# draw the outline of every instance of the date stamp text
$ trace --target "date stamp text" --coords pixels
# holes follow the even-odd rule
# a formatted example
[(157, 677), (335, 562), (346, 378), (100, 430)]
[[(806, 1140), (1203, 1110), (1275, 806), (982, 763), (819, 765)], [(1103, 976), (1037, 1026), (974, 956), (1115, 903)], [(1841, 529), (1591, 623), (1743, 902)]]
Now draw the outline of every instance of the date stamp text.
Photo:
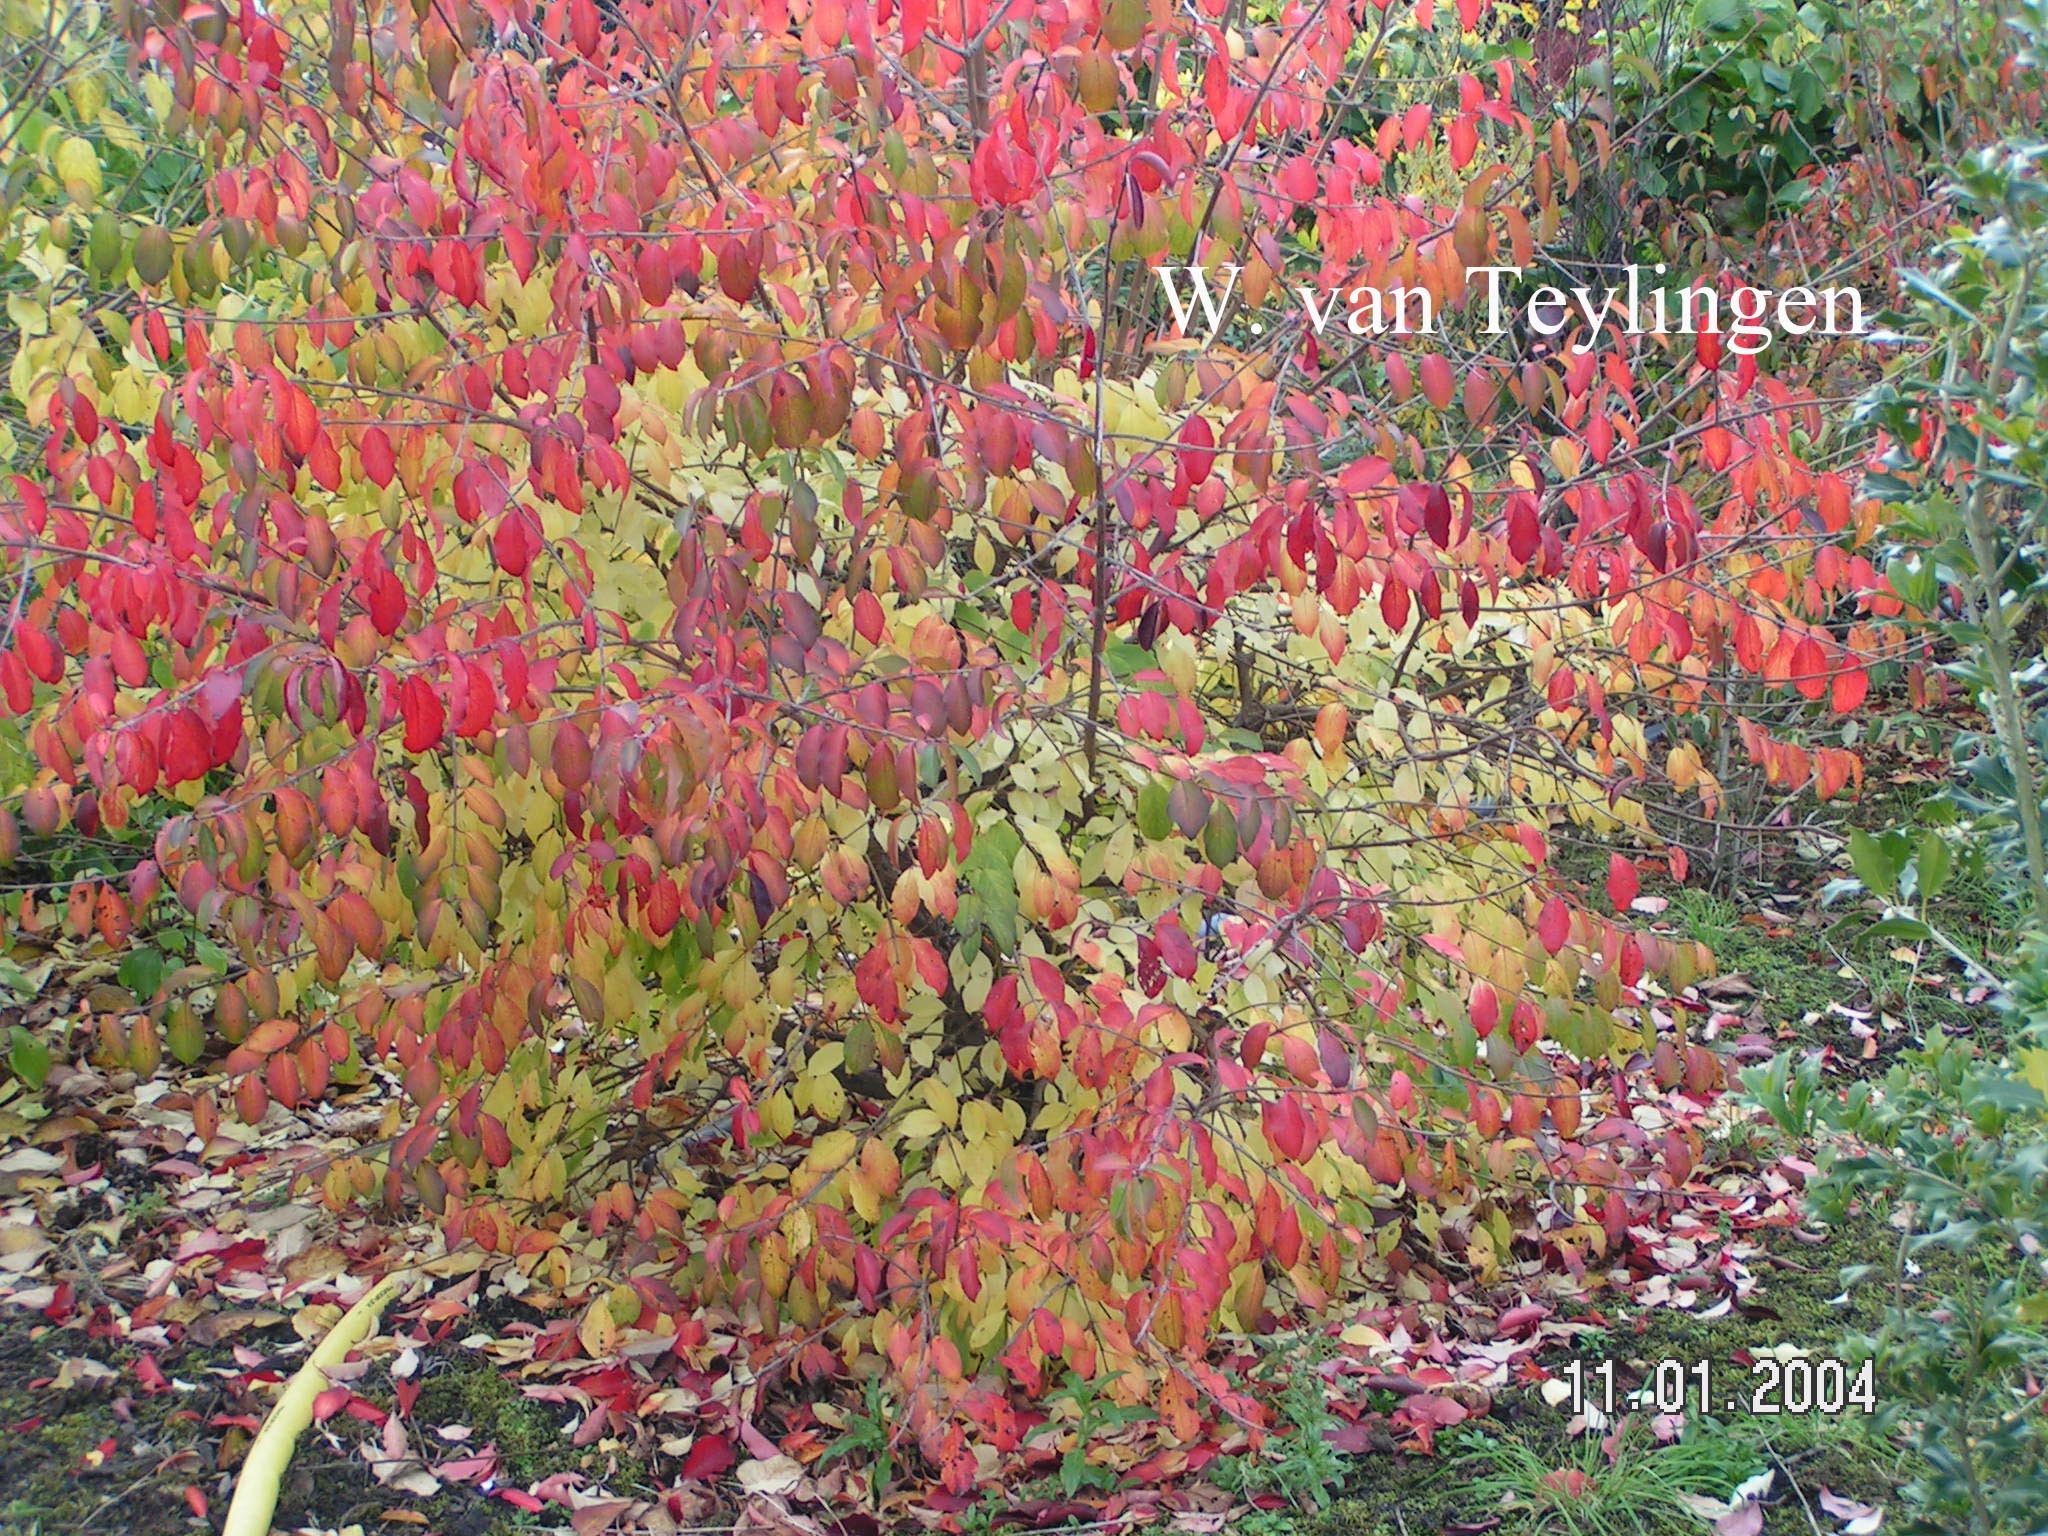
[(1703, 1360), (1688, 1362), (1669, 1358), (1651, 1363), (1642, 1384), (1632, 1390), (1622, 1378), (1617, 1361), (1572, 1362), (1557, 1372), (1544, 1395), (1576, 1417), (1593, 1410), (1608, 1417), (1635, 1409), (1664, 1414), (1783, 1416), (1870, 1414), (1877, 1409), (1873, 1364), (1868, 1359), (1857, 1367), (1833, 1358), (1796, 1356), (1788, 1358), (1758, 1357), (1747, 1368)]

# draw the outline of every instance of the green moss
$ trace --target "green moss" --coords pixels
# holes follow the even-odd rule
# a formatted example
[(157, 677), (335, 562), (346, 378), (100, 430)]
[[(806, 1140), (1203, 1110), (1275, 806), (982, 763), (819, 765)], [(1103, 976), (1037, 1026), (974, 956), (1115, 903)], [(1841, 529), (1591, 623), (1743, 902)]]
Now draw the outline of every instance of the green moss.
[[(100, 1531), (116, 1524), (131, 1530), (171, 1531), (190, 1523), (182, 1492), (186, 1482), (203, 1483), (212, 1451), (202, 1443), (201, 1421), (184, 1395), (134, 1393), (133, 1352), (14, 1317), (0, 1319), (0, 1428), (7, 1436), (7, 1467), (0, 1485), (0, 1536), (49, 1536)], [(52, 1384), (67, 1359), (93, 1359), (121, 1373), (117, 1379), (60, 1389)], [(173, 1453), (195, 1451), (200, 1459), (175, 1480), (157, 1474)], [(116, 1395), (129, 1395), (129, 1415), (118, 1418), (111, 1407)]]
[[(1899, 957), (1892, 942), (1867, 937), (1861, 917), (1851, 912), (1834, 919), (1810, 912), (1780, 920), (1741, 910), (1726, 899), (1689, 889), (1676, 894), (1669, 919), (1689, 936), (1713, 950), (1722, 982), (1739, 975), (1754, 991), (1754, 998), (1725, 991), (1716, 999), (1733, 1012), (1748, 1012), (1760, 1007), (1766, 1030), (1790, 1031), (1815, 1044), (1831, 1044), (1851, 1062), (1859, 1058), (1864, 1042), (1851, 1031), (1852, 1018), (1831, 1008), (1837, 1004), (1865, 1016), (1879, 1029), (1880, 1047), (1902, 1043), (1936, 1026), (1952, 1031), (1969, 1028), (1981, 1012), (1958, 1001), (1959, 978), (1947, 957), (1929, 949), (1917, 963)], [(1907, 1027), (1902, 1034), (1882, 1030), (1878, 1016), (1889, 1016)]]
[(1408, 1533), (1434, 1533), (1470, 1514), (1470, 1501), (1461, 1482), (1449, 1474), (1447, 1461), (1474, 1443), (1472, 1435), (1453, 1430), (1437, 1437), (1438, 1457), (1425, 1458), (1396, 1455), (1373, 1464), (1318, 1518), (1301, 1526), (1304, 1536), (1404, 1536)]
[(412, 1416), (429, 1434), (434, 1427), (459, 1424), (473, 1428), (472, 1445), (495, 1444), (502, 1469), (502, 1481), (522, 1487), (561, 1471), (597, 1472), (599, 1455), (573, 1445), (559, 1418), (559, 1412), (522, 1395), (516, 1385), (483, 1361), (459, 1358), (451, 1367), (426, 1377)]

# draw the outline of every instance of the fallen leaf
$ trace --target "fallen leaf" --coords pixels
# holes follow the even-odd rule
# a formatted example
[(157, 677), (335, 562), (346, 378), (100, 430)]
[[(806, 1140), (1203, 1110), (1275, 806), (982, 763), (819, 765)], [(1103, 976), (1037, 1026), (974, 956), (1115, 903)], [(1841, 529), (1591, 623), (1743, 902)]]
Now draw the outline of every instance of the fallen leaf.
[[(1739, 1484), (1733, 1491), (1730, 1501), (1739, 1504), (1745, 1501), (1761, 1499), (1768, 1494), (1773, 1484), (1775, 1475), (1772, 1469), (1767, 1468)], [(1778, 1346), (1782, 1351), (1796, 1346)]]
[(788, 1455), (778, 1455), (767, 1460), (750, 1460), (740, 1465), (737, 1475), (740, 1482), (750, 1493), (775, 1495), (792, 1492), (803, 1477), (802, 1465)]
[(116, 1379), (120, 1373), (98, 1361), (85, 1358), (69, 1358), (63, 1361), (51, 1383), (52, 1390), (63, 1391), (82, 1386), (89, 1386)]
[(587, 1308), (579, 1324), (578, 1335), (587, 1356), (593, 1360), (607, 1360), (615, 1353), (618, 1339), (618, 1328), (606, 1299), (600, 1298)]
[(1678, 1493), (1677, 1502), (1708, 1523), (1714, 1523), (1729, 1516), (1733, 1511), (1733, 1506), (1726, 1502), (1708, 1496), (1688, 1493)]
[(1845, 1521), (1843, 1536), (1872, 1536), (1883, 1524), (1883, 1508), (1840, 1496), (1823, 1487), (1817, 1501), (1823, 1511), (1838, 1519)]

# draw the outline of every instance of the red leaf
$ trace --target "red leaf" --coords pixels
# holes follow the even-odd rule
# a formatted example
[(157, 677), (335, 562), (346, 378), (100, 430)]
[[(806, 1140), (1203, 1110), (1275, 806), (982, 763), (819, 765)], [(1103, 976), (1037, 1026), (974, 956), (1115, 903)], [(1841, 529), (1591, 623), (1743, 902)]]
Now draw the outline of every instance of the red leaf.
[(1862, 666), (1851, 666), (1835, 674), (1831, 683), (1831, 704), (1836, 713), (1849, 713), (1861, 706), (1869, 694), (1869, 674)]
[(731, 1468), (737, 1460), (732, 1442), (723, 1435), (710, 1434), (699, 1436), (685, 1457), (679, 1475), (682, 1480), (702, 1480), (717, 1477)]
[(872, 591), (864, 589), (855, 598), (853, 608), (853, 619), (856, 632), (871, 645), (879, 644), (885, 631), (885, 617), (882, 607)]
[(1191, 486), (1200, 486), (1210, 477), (1215, 459), (1213, 430), (1203, 417), (1196, 415), (1186, 419), (1179, 433), (1177, 456), (1182, 475)]
[(492, 537), (493, 558), (501, 570), (514, 577), (525, 576), (540, 542), (529, 513), (524, 508), (514, 507), (506, 512), (499, 520)]
[(1382, 618), (1390, 630), (1399, 633), (1406, 629), (1411, 607), (1409, 591), (1391, 571), (1382, 586), (1380, 597), (1380, 609)]
[(1606, 887), (1609, 900), (1617, 911), (1626, 911), (1635, 900), (1639, 887), (1637, 872), (1633, 864), (1620, 853), (1611, 855)]
[(416, 674), (407, 678), (401, 688), (401, 709), (405, 725), (404, 744), (407, 752), (422, 753), (438, 745), (445, 733), (446, 711), (435, 688), (422, 676)]
[(1490, 983), (1480, 982), (1475, 985), (1471, 1000), (1471, 1020), (1476, 1034), (1482, 1039), (1488, 1038), (1497, 1026), (1500, 1018), (1500, 1004), (1498, 995)]
[(1826, 652), (1812, 634), (1801, 638), (1793, 651), (1791, 680), (1801, 696), (1811, 700), (1818, 700), (1828, 688)]
[(1470, 162), (1478, 147), (1478, 136), (1476, 120), (1473, 116), (1462, 114), (1451, 123), (1448, 135), (1454, 169), (1462, 170)]
[(1535, 502), (1526, 495), (1517, 495), (1509, 504), (1507, 516), (1507, 532), (1509, 553), (1514, 560), (1525, 564), (1533, 558), (1540, 547), (1541, 540)]
[(1169, 912), (1161, 918), (1156, 930), (1156, 938), (1162, 963), (1174, 974), (1183, 979), (1191, 979), (1195, 974), (1198, 958), (1195, 947), (1177, 917)]
[(212, 765), (211, 741), (205, 726), (195, 711), (186, 708), (173, 716), (166, 730), (162, 758), (162, 767), (166, 783), (175, 785), (203, 778)]
[(1424, 395), (1431, 405), (1440, 410), (1447, 409), (1453, 398), (1455, 390), (1454, 376), (1448, 359), (1440, 353), (1429, 353), (1422, 358), (1419, 367), (1420, 380)]
[(389, 438), (382, 428), (372, 427), (365, 432), (359, 449), (365, 475), (381, 489), (390, 486), (395, 474), (395, 455)]

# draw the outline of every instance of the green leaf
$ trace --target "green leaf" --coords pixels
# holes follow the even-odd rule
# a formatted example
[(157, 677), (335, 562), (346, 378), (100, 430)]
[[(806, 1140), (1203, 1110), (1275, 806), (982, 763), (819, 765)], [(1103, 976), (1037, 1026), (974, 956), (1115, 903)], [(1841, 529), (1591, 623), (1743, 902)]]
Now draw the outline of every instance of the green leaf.
[(1709, 32), (1724, 34), (1739, 32), (1747, 27), (1750, 17), (1748, 7), (1739, 0), (1696, 0), (1693, 11), (1693, 18), (1696, 25)]
[(1852, 829), (1849, 835), (1849, 850), (1852, 866), (1867, 888), (1880, 895), (1890, 895), (1895, 889), (1899, 871), (1878, 840), (1860, 829)]
[(1204, 833), (1203, 847), (1206, 860), (1220, 871), (1236, 859), (1238, 852), (1238, 840), (1235, 820), (1227, 805), (1220, 799), (1212, 803)]
[(1158, 666), (1158, 662), (1151, 651), (1127, 641), (1117, 641), (1105, 646), (1104, 658), (1112, 675), (1119, 681), (1129, 683), (1138, 671)]
[(48, 1046), (23, 1026), (15, 1025), (12, 1030), (9, 1064), (14, 1075), (32, 1090), (39, 1090), (45, 1081), (52, 1065), (52, 1057)]
[(1977, 320), (1977, 316), (1969, 309), (1950, 296), (1936, 280), (1927, 274), (1909, 269), (1902, 269), (1899, 274), (1902, 285), (1911, 291), (1973, 323)]
[(1953, 857), (1948, 843), (1930, 828), (1921, 836), (1916, 863), (1916, 881), (1919, 897), (1924, 900), (1932, 900), (1947, 883), (1953, 868)]
[(1150, 841), (1163, 840), (1174, 830), (1169, 809), (1169, 793), (1164, 783), (1155, 778), (1147, 783), (1139, 792), (1136, 805), (1136, 822), (1139, 832)]
[(1014, 861), (1023, 844), (1020, 834), (1005, 820), (977, 830), (969, 855), (961, 867), (976, 901), (978, 919), (1005, 952), (1014, 950), (1018, 941), (1018, 894), (1015, 882)]
[(141, 1002), (148, 1002), (155, 997), (161, 984), (164, 966), (163, 956), (152, 948), (139, 948), (129, 952), (121, 962), (118, 973), (119, 983)]

